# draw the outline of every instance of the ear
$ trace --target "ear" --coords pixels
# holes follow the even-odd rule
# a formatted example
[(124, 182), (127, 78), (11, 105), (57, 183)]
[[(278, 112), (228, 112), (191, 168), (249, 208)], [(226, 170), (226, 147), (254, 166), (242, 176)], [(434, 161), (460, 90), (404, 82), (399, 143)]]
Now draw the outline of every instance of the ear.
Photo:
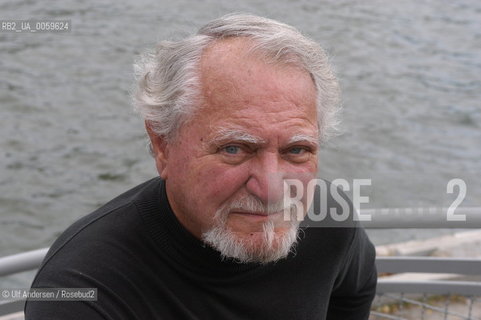
[(165, 180), (167, 177), (167, 170), (166, 170), (168, 159), (168, 144), (163, 136), (160, 136), (154, 132), (152, 122), (148, 121), (145, 121), (145, 127), (150, 139), (151, 143), (151, 148), (152, 154), (155, 160), (156, 166), (158, 172), (160, 177)]

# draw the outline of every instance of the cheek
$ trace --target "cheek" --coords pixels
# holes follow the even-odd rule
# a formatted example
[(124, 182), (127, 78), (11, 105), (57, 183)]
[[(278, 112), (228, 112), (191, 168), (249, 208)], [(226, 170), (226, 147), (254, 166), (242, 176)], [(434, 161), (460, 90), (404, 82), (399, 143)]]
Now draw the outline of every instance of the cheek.
[(222, 165), (212, 166), (206, 166), (198, 171), (199, 175), (196, 179), (204, 182), (201, 192), (217, 200), (215, 205), (219, 205), (230, 198), (232, 196), (245, 185), (248, 177), (248, 172), (241, 166), (227, 166), (223, 164)]

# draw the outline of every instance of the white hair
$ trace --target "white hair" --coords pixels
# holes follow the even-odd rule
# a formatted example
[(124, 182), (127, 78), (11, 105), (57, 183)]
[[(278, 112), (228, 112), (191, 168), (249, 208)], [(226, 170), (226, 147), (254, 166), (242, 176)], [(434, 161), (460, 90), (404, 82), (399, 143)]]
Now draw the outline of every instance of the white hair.
[(339, 95), (339, 85), (323, 49), (313, 40), (303, 35), (293, 27), (267, 18), (243, 14), (231, 14), (212, 21), (200, 28), (197, 34), (179, 41), (163, 41), (158, 44), (155, 50), (149, 51), (142, 55), (134, 65), (137, 84), (133, 97), (134, 107), (150, 125), (155, 134), (172, 140), (183, 123), (191, 117), (200, 105), (200, 96), (199, 63), (204, 49), (217, 40), (232, 37), (246, 37), (253, 40), (252, 49), (270, 59), (275, 63), (296, 65), (311, 74), (317, 93), (317, 107), (320, 141), (324, 141), (338, 131)]

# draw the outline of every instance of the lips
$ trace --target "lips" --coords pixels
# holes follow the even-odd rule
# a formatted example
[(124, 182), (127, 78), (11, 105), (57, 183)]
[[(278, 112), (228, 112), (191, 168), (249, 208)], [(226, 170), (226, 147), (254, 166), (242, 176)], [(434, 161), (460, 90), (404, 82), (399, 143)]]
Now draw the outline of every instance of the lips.
[(277, 216), (283, 212), (283, 211), (276, 212), (272, 213), (260, 212), (256, 212), (238, 211), (233, 211), (229, 213), (239, 215), (246, 217), (252, 218), (263, 219), (268, 219), (266, 218)]

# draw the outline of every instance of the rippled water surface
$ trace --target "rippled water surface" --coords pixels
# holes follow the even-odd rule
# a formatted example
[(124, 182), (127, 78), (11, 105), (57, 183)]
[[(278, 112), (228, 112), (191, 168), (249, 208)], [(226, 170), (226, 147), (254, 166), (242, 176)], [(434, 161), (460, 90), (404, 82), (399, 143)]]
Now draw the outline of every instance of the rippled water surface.
[[(35, 1), (3, 0), (0, 4), (1, 19), (71, 19), (71, 33), (20, 34), (0, 33), (0, 256), (47, 246), (71, 223), (125, 190), (155, 175), (154, 165), (145, 148), (146, 142), (142, 122), (131, 111), (129, 96), (132, 80), (132, 62), (139, 52), (159, 40), (187, 33), (211, 19), (233, 11), (249, 12), (274, 18), (293, 25), (320, 42), (332, 58), (343, 88), (344, 134), (325, 146), (321, 155), (322, 175), (331, 178), (372, 178), (373, 185), (369, 192), (372, 207), (446, 206), (455, 198), (446, 196), (446, 183), (454, 177), (465, 179), (468, 188), (462, 206), (481, 206), (481, 12), (481, 3), (475, 0), (445, 1), (412, 0), (400, 1), (241, 1), (176, 1), (142, 0), (134, 2), (120, 1)], [(375, 243), (385, 243), (436, 234), (436, 231), (396, 230), (370, 232)], [(20, 277), (7, 280), (14, 284), (22, 281)]]

